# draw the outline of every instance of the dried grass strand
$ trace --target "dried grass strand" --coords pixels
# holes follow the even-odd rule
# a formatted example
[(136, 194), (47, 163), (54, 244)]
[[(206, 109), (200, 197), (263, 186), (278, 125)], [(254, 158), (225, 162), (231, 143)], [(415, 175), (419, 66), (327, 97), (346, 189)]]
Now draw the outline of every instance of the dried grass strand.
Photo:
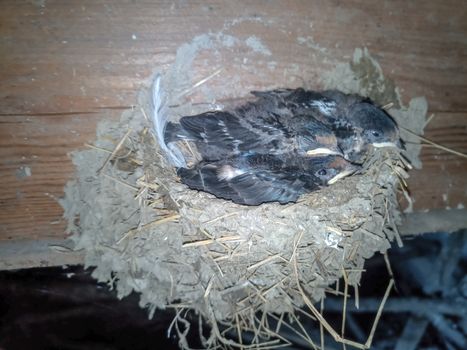
[(132, 128), (129, 128), (122, 138), (120, 140), (114, 149), (108, 157), (104, 163), (98, 171), (98, 174), (100, 174), (106, 167), (108, 163), (112, 160), (123, 145), (126, 140), (132, 131), (133, 131)]
[(176, 214), (157, 220), (153, 221), (138, 228), (133, 228), (135, 229), (130, 230), (126, 233), (117, 241), (117, 245), (121, 244), (121, 242), (128, 238), (131, 235), (141, 231), (147, 229), (163, 224), (169, 222), (174, 221), (180, 218), (180, 214)]
[(403, 130), (418, 138), (422, 141), (431, 145), (436, 148), (440, 149), (444, 151), (458, 156), (467, 159), (467, 154), (460, 152), (450, 148), (437, 143), (430, 140), (417, 134), (414, 132), (408, 129), (401, 127)]

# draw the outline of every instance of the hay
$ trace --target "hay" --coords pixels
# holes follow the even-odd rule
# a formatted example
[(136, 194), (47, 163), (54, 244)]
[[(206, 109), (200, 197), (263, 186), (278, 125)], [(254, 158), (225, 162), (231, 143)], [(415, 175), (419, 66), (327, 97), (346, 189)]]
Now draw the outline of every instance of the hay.
[[(77, 178), (66, 189), (66, 199), (62, 202), (77, 249), (85, 249), (87, 266), (95, 267), (93, 276), (116, 290), (121, 299), (133, 291), (140, 293), (140, 306), (149, 308), (151, 316), (156, 308), (175, 308), (176, 315), (168, 331), (178, 333), (180, 347), (188, 349), (187, 334), (191, 332), (186, 310), (197, 312), (212, 329), (208, 338), (199, 333), (205, 348), (230, 347), (269, 349), (290, 344), (281, 334), (281, 329), (291, 329), (313, 348), (318, 348), (304, 328), (301, 318), (306, 317), (318, 321), (317, 326), (328, 332), (338, 341), (361, 348), (367, 348), (371, 345), (372, 333), (365, 345), (345, 339), (344, 326), (338, 333), (332, 328), (313, 304), (322, 300), (327, 292), (343, 293), (338, 288), (339, 278), (344, 277), (343, 297), (347, 300), (350, 286), (357, 292), (365, 261), (377, 252), (385, 252), (393, 239), (402, 245), (397, 229), (400, 214), (396, 198), (396, 187), (405, 188), (407, 161), (398, 151), (391, 149), (376, 149), (369, 155), (362, 173), (344, 179), (329, 187), (302, 197), (299, 202), (285, 205), (269, 203), (255, 207), (243, 206), (219, 199), (209, 194), (190, 190), (178, 181), (175, 171), (167, 162), (150, 129), (151, 104), (149, 89), (145, 89), (140, 96), (140, 108), (125, 113), (118, 125), (106, 123), (100, 127), (96, 143), (87, 150), (75, 153), (73, 159), (77, 167)], [(163, 79), (163, 87), (167, 94), (171, 118), (196, 112), (196, 107), (187, 112), (187, 105), (169, 98), (182, 96), (188, 89), (171, 70)], [(401, 107), (396, 114), (403, 117), (413, 110)], [(391, 280), (383, 300), (387, 300), (392, 284)], [(241, 337), (246, 331), (251, 335), (247, 341)], [(378, 96), (384, 96), (384, 89), (378, 88)], [(396, 93), (391, 84), (391, 96)]]

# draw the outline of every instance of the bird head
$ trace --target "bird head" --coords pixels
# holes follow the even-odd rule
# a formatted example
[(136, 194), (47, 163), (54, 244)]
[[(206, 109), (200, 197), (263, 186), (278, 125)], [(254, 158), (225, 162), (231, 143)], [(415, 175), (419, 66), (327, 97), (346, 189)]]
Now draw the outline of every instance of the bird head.
[(362, 133), (363, 143), (370, 144), (376, 147), (394, 147), (401, 148), (403, 147), (400, 139), (399, 132), (396, 122), (384, 111), (371, 103), (364, 101), (353, 104), (349, 109), (348, 120), (356, 127), (360, 129)]
[(352, 174), (360, 168), (360, 166), (353, 164), (342, 157), (338, 156), (331, 155), (331, 156), (322, 157), (318, 158), (311, 158), (307, 161), (310, 162), (310, 170), (317, 181), (320, 185), (328, 185), (332, 184), (345, 177)]

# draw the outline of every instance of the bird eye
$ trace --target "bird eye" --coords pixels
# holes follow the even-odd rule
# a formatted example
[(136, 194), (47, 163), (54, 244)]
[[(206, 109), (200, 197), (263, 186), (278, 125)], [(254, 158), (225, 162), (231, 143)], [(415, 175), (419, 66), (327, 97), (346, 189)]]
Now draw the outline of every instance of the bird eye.
[(379, 137), (380, 135), (380, 133), (378, 131), (374, 130), (372, 130), (371, 133), (374, 137)]
[(320, 169), (317, 173), (317, 175), (321, 176), (325, 176), (327, 175), (327, 171), (324, 169)]

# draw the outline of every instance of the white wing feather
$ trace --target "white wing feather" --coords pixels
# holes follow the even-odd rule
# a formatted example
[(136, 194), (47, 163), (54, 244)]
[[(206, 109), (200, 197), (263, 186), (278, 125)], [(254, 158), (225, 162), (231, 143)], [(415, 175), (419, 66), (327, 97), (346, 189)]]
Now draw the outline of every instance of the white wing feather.
[(161, 148), (165, 153), (169, 162), (176, 167), (186, 167), (186, 162), (181, 152), (175, 144), (171, 144), (167, 145), (164, 140), (164, 133), (168, 118), (167, 111), (164, 102), (164, 95), (161, 86), (161, 78), (160, 74), (157, 74), (154, 80), (152, 91), (152, 102), (153, 106), (152, 117), (152, 121), (155, 137)]

